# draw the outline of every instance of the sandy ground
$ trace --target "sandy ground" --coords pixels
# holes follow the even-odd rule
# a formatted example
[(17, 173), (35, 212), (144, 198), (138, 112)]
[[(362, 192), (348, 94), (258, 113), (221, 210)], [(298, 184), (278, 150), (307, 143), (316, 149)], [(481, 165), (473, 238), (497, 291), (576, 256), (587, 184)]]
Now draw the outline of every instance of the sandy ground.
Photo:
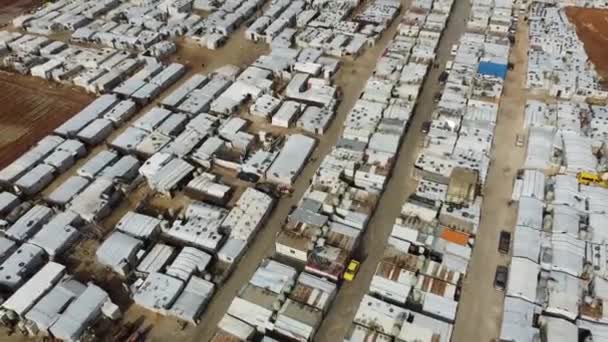
[(30, 148), (34, 144), (58, 126), (71, 117), (93, 100), (93, 96), (78, 90), (56, 84), (52, 84), (41, 79), (13, 74), (10, 74), (0, 71), (0, 168), (4, 167)]
[(608, 49), (605, 48), (608, 43), (608, 10), (604, 9), (599, 9), (575, 7), (566, 7), (566, 13), (571, 23), (575, 24), (578, 37), (583, 42), (586, 53), (595, 66), (602, 78), (604, 78), (604, 83), (608, 78)]
[(497, 249), (500, 230), (513, 232), (516, 218), (516, 205), (509, 206), (515, 176), (524, 159), (525, 148), (515, 146), (516, 135), (522, 131), (526, 98), (524, 87), (527, 64), (527, 53), (528, 39), (527, 24), (520, 20), (515, 47), (511, 52), (510, 61), (515, 65), (514, 70), (508, 72), (503, 94), (501, 98), (494, 141), (493, 157), (486, 182), (481, 220), (467, 276), (465, 278), (452, 341), (456, 342), (479, 341), (489, 341), (499, 336), (505, 294), (492, 286), (497, 265), (508, 265), (511, 257), (500, 254)]

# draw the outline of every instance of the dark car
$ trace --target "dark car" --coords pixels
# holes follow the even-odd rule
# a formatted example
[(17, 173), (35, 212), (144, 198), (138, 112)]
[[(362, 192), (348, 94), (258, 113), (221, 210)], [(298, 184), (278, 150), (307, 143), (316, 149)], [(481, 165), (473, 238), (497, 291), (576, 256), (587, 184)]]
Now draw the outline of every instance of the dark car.
[(504, 291), (506, 287), (508, 276), (508, 268), (502, 265), (497, 267), (494, 282), (494, 287), (500, 291)]
[(503, 254), (508, 254), (510, 249), (511, 239), (511, 233), (504, 230), (500, 232), (499, 240), (498, 251)]
[(423, 134), (427, 134), (429, 132), (431, 125), (431, 121), (426, 121), (422, 123), (421, 131)]

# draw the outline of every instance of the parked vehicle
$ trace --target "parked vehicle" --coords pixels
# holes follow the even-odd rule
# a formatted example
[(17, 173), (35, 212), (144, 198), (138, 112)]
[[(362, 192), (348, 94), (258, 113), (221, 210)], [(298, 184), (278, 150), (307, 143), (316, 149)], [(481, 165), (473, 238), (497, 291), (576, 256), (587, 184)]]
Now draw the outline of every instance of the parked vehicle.
[(508, 268), (505, 266), (501, 265), (497, 267), (494, 282), (494, 287), (500, 291), (504, 291), (506, 287), (508, 276)]
[(421, 132), (425, 134), (427, 134), (429, 132), (431, 125), (431, 121), (424, 121), (421, 127)]
[(350, 282), (354, 279), (358, 271), (360, 266), (360, 262), (356, 260), (352, 259), (354, 260), (351, 260), (346, 270), (343, 275), (343, 279)]
[(525, 144), (524, 135), (522, 134), (517, 134), (515, 143), (516, 147), (523, 147)]
[(456, 56), (458, 48), (459, 47), (458, 44), (453, 44), (450, 51), (450, 55), (452, 56)]
[(500, 233), (498, 249), (499, 252), (503, 254), (508, 254), (510, 250), (511, 240), (511, 233), (503, 230)]
[(589, 185), (601, 186), (600, 187), (608, 188), (608, 181), (604, 180), (601, 176), (600, 174), (593, 172), (582, 171), (577, 174), (577, 180), (579, 184), (590, 186)]

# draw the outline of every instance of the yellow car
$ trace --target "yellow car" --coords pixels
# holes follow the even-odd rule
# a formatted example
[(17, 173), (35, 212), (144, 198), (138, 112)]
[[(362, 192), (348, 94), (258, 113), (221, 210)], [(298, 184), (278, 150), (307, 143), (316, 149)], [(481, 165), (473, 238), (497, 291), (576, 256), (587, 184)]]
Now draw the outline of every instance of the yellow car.
[(358, 271), (361, 263), (353, 259), (349, 263), (347, 268), (343, 275), (343, 279), (347, 281), (352, 281), (356, 275)]

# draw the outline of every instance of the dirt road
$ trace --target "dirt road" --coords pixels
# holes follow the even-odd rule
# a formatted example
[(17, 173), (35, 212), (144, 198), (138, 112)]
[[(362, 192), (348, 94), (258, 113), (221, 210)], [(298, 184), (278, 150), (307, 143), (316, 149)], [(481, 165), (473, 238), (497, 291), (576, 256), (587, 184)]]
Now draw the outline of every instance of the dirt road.
[(431, 70), (424, 84), (416, 106), (415, 113), (409, 129), (400, 148), (399, 156), (391, 178), (363, 237), (363, 253), (366, 257), (354, 282), (344, 284), (340, 290), (326, 318), (317, 333), (315, 340), (319, 342), (328, 342), (341, 341), (352, 321), (363, 295), (367, 293), (376, 265), (380, 261), (394, 222), (400, 212), (401, 207), (406, 199), (415, 189), (416, 183), (411, 177), (414, 163), (418, 153), (422, 137), (420, 130), (423, 122), (430, 119), (435, 105), (432, 97), (441, 89), (438, 79), (448, 58), (452, 44), (456, 43), (464, 29), (464, 18), (468, 17), (470, 6), (467, 1), (455, 1), (449, 21), (439, 45), (436, 61), (442, 67)]
[(514, 70), (508, 72), (500, 104), (494, 141), (493, 158), (487, 178), (481, 220), (468, 272), (463, 285), (463, 293), (459, 305), (453, 338), (453, 342), (488, 341), (499, 336), (504, 298), (504, 294), (492, 286), (497, 265), (510, 263), (510, 257), (499, 254), (497, 249), (499, 232), (504, 229), (513, 233), (516, 216), (516, 205), (511, 206), (507, 205), (511, 197), (513, 180), (518, 169), (522, 165), (525, 149), (514, 146), (517, 133), (522, 129), (526, 96), (524, 86), (527, 67), (527, 25), (521, 19), (515, 46), (511, 51), (510, 61), (515, 65)]

